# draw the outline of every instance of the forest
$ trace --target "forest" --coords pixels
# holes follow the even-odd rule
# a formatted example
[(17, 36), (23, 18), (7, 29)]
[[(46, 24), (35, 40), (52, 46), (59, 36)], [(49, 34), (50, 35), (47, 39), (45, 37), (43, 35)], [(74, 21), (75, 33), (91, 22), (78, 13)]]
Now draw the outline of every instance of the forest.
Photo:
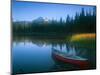
[(73, 18), (74, 17), (70, 17), (70, 15), (66, 15), (68, 16), (64, 15), (66, 16), (66, 20), (63, 20), (62, 17), (58, 20), (60, 21), (56, 20), (53, 20), (55, 19), (49, 20), (47, 21), (42, 19), (42, 17), (40, 17), (40, 21), (38, 20), (34, 20), (30, 22), (24, 21), (20, 21), (12, 22), (12, 30), (14, 35), (37, 35), (35, 34), (41, 35), (46, 34), (44, 35), (49, 34), (57, 34), (55, 35), (59, 34), (57, 35), (64, 34), (69, 34), (84, 33), (96, 33), (96, 8), (93, 8), (93, 11), (85, 11), (83, 7), (81, 10), (82, 11), (78, 13), (78, 12), (75, 13), (75, 17)]

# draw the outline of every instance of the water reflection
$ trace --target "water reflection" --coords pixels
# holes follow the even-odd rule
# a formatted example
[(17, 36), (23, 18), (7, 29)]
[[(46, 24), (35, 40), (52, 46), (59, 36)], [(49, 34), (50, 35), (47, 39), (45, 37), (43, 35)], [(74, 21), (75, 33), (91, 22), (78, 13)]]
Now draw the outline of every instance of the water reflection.
[[(93, 65), (94, 63), (95, 65), (95, 62), (91, 63), (91, 61), (95, 60), (95, 57), (91, 60), (92, 57), (91, 54), (94, 56), (92, 52), (90, 52), (90, 49), (83, 48), (75, 46), (72, 44), (68, 42), (64, 39), (48, 38), (35, 38), (31, 36), (26, 37), (21, 36), (19, 37), (17, 36), (13, 38), (13, 46), (12, 50), (13, 58), (13, 72), (16, 73), (29, 73), (40, 72), (55, 71), (72, 70), (82, 69), (80, 67), (74, 64), (67, 63), (61, 62), (57, 60), (52, 56), (53, 50), (53, 48), (55, 48), (59, 50), (65, 52), (63, 53), (70, 52), (69, 54), (73, 53), (75, 55), (88, 59), (88, 62)], [(92, 68), (90, 67), (92, 66), (88, 65), (89, 67), (87, 68)], [(74, 49), (69, 49), (70, 47)], [(69, 50), (73, 50), (73, 52), (72, 52)]]

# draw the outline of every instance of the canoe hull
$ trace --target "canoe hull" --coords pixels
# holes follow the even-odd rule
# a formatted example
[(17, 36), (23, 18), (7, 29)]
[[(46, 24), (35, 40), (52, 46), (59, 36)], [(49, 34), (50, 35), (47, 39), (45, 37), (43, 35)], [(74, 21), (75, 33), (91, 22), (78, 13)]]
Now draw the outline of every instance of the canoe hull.
[(53, 54), (52, 52), (53, 57), (57, 60), (61, 61), (65, 63), (68, 63), (73, 64), (81, 68), (81, 69), (85, 69), (88, 68), (88, 61), (84, 60), (78, 60), (74, 59), (76, 60), (69, 58), (65, 58), (67, 57), (61, 56), (61, 55), (54, 52)]

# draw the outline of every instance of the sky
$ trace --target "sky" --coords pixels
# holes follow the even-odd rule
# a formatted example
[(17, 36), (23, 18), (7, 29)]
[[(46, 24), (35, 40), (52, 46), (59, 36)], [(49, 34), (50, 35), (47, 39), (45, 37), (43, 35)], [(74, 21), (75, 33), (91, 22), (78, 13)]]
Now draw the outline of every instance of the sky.
[(93, 7), (95, 6), (78, 5), (74, 5), (64, 4), (56, 4), (44, 3), (40, 3), (36, 2), (38, 3), (34, 2), (19, 2), (13, 1), (12, 6), (12, 15), (13, 21), (31, 21), (38, 18), (38, 17), (42, 17), (48, 19), (52, 19), (59, 20), (60, 18), (65, 19), (67, 16), (68, 14), (70, 17), (74, 17), (76, 13), (77, 12), (81, 12), (81, 10), (83, 7), (85, 11), (93, 11)]

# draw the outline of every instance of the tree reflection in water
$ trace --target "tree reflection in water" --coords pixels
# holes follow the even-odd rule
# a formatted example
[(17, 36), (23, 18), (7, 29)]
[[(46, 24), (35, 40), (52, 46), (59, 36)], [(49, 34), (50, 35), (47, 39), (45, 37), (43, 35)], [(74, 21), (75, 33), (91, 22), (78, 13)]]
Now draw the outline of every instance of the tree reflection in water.
[[(65, 52), (70, 52), (70, 49), (68, 48), (73, 47), (75, 48), (75, 52), (77, 56), (83, 57), (87, 59), (88, 59), (89, 63), (90, 63), (90, 67), (88, 68), (95, 67), (95, 62), (91, 62), (96, 59), (95, 58), (94, 55), (95, 57), (95, 53), (90, 51), (91, 50), (86, 48), (80, 47), (79, 47), (73, 44), (68, 41), (67, 42), (65, 38), (60, 39), (62, 38), (49, 38), (51, 37), (47, 38), (48, 37), (44, 38), (44, 36), (42, 39), (40, 35), (40, 37), (28, 36), (19, 36), (21, 37), (17, 36), (14, 36), (13, 38), (13, 42), (15, 42), (17, 46), (20, 42), (24, 42), (24, 44), (28, 44), (26, 43), (29, 42), (36, 45), (40, 47), (50, 46), (52, 51), (52, 48), (59, 48), (57, 49)], [(56, 60), (54, 60), (56, 65), (55, 64), (53, 68), (55, 68), (51, 70), (55, 70), (56, 67), (58, 70), (62, 70), (61, 68), (62, 66), (64, 71), (65, 70), (67, 69), (65, 68), (70, 66), (66, 66), (70, 64), (64, 64), (63, 62), (59, 62)], [(73, 67), (70, 68), (74, 70), (75, 69), (75, 65), (73, 65)], [(77, 66), (76, 69), (79, 69)], [(72, 66), (72, 64), (70, 65)], [(95, 59), (92, 59), (93, 58)], [(58, 67), (60, 68), (57, 68)]]

